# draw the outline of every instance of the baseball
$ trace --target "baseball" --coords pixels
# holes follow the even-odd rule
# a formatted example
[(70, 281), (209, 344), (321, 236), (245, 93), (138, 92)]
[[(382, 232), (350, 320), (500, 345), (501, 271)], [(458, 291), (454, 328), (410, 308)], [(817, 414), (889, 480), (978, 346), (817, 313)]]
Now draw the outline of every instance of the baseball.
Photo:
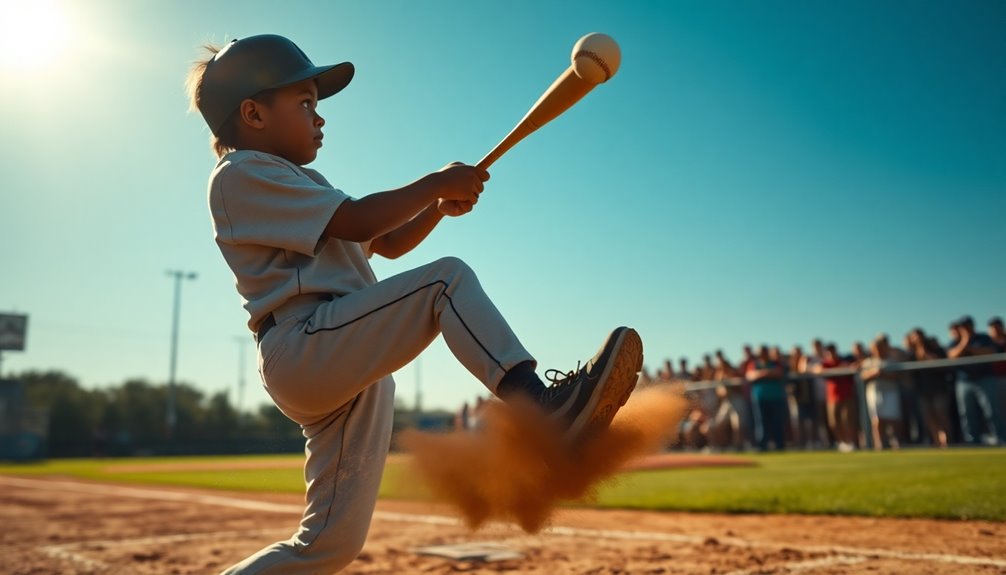
[(612, 77), (618, 70), (621, 58), (620, 48), (613, 38), (601, 33), (591, 33), (580, 38), (573, 47), (571, 59), (574, 72), (582, 79), (593, 84), (603, 83)]

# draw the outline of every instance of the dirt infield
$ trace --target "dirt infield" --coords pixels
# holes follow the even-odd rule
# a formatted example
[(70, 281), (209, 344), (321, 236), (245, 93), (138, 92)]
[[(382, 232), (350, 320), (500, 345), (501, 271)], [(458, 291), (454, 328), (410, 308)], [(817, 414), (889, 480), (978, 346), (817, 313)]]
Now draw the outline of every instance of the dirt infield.
[[(381, 501), (364, 552), (346, 573), (568, 573), (598, 574), (773, 573), (1006, 573), (1006, 525), (997, 523), (796, 516), (739, 516), (619, 511), (565, 510), (558, 515), (553, 527), (534, 537), (497, 524), (473, 533), (462, 527), (443, 507), (427, 504)], [(268, 543), (288, 536), (297, 525), (301, 497), (117, 486), (66, 480), (0, 477), (0, 573), (13, 575), (82, 574), (96, 575), (212, 574)], [(414, 553), (416, 547), (463, 542), (495, 542), (522, 554), (523, 558), (492, 562), (456, 561)]]

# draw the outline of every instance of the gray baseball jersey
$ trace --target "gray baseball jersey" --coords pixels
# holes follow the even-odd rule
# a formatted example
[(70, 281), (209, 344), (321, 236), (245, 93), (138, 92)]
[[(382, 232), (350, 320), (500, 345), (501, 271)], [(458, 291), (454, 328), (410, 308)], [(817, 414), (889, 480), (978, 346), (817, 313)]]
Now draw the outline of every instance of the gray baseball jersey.
[(317, 171), (298, 166), (280, 157), (257, 151), (243, 150), (230, 153), (220, 160), (209, 179), (209, 202), (217, 244), (235, 276), (237, 288), (250, 315), (249, 326), (253, 331), (268, 313), (294, 296), (313, 293), (328, 293), (340, 296), (373, 285), (377, 281), (369, 263), (369, 241), (363, 244), (324, 236), (324, 231), (335, 211), (349, 196), (334, 187)]

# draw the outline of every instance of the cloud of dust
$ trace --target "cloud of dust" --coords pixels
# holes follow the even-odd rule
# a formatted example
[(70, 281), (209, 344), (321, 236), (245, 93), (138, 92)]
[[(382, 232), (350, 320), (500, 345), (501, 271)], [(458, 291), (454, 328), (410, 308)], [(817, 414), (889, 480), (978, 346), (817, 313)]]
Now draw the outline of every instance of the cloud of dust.
[(685, 407), (685, 402), (679, 393), (662, 385), (636, 390), (606, 430), (584, 439), (574, 448), (564, 448), (553, 425), (534, 405), (493, 401), (487, 403), (480, 430), (434, 434), (412, 430), (401, 433), (400, 442), (412, 454), (415, 464), (435, 496), (454, 505), (470, 528), (475, 529), (490, 520), (515, 521), (528, 533), (536, 533), (546, 525), (560, 502), (588, 498), (601, 482), (613, 476), (630, 460), (659, 450), (672, 440)]

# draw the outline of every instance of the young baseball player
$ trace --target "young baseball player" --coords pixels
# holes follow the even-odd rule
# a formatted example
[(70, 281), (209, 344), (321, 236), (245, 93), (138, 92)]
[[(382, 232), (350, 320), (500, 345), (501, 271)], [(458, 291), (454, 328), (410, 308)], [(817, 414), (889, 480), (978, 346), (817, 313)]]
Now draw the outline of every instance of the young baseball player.
[(187, 81), (192, 103), (208, 123), (218, 161), (210, 177), (208, 195), (216, 241), (234, 276), (258, 346), (260, 372), (264, 386), (281, 411), (302, 426), (306, 442), (306, 508), (298, 532), (288, 540), (275, 543), (227, 570), (231, 574), (317, 574), (337, 572), (352, 561), (365, 543), (392, 431), (394, 383), (390, 374), (409, 363), (441, 333), (454, 355), (486, 388), (505, 401), (530, 398), (546, 412), (572, 447), (587, 433), (607, 426), (634, 386), (642, 361), (642, 345), (635, 331), (622, 327), (612, 332), (594, 357), (582, 368), (550, 378), (554, 383), (547, 388), (536, 374), (536, 360), (525, 350), (466, 264), (451, 256), (378, 282), (368, 262), (373, 253), (394, 259), (417, 246), (445, 216), (460, 216), (473, 210), (489, 174), (475, 167), (453, 163), (406, 186), (356, 199), (333, 187), (321, 174), (304, 166), (314, 160), (322, 144), (324, 121), (316, 109), (318, 101), (343, 90), (354, 76), (352, 63), (316, 67), (292, 41), (273, 34), (235, 40), (195, 65)]

